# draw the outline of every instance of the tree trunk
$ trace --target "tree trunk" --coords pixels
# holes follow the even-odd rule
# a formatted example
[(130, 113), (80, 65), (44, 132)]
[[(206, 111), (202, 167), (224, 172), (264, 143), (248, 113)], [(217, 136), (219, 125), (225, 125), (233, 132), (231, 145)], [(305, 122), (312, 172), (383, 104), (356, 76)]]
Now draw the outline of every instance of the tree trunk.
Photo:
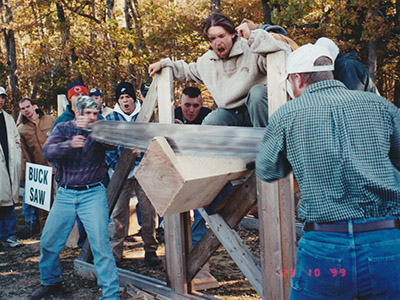
[[(16, 49), (15, 41), (15, 37), (13, 29), (3, 28), (3, 32), (7, 54), (7, 64), (9, 68), (9, 82), (11, 87), (11, 91), (12, 105), (15, 118), (18, 114), (17, 109), (17, 105), (14, 105), (20, 97), (20, 92), (18, 86), (18, 78), (16, 74), (17, 70)], [(0, 4), (6, 8), (6, 19), (7, 17), (6, 23), (10, 25), (13, 21), (12, 12), (9, 6), (8, 1), (4, 1), (4, 5), (3, 2)]]
[(272, 24), (271, 15), (270, 1), (268, 0), (262, 0), (263, 12), (263, 24)]
[[(398, 107), (400, 108), (400, 79), (397, 75), (397, 79), (395, 79), (394, 90), (394, 99), (393, 103)], [(400, 62), (399, 60), (396, 66), (395, 73), (398, 75), (400, 75)]]
[(368, 41), (368, 71), (371, 78), (374, 83), (375, 83), (376, 79), (375, 74), (377, 65), (377, 61), (376, 52), (378, 42), (377, 39), (372, 40)]
[(221, 1), (219, 0), (211, 0), (211, 11), (214, 12), (220, 12), (221, 10)]

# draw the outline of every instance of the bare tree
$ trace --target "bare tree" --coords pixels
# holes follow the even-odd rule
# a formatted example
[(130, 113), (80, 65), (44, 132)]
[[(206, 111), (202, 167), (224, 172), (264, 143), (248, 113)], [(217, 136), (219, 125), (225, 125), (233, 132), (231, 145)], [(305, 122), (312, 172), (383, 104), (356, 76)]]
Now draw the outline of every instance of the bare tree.
[(14, 112), (14, 116), (17, 116), (17, 111), (15, 103), (19, 99), (20, 95), (18, 84), (18, 78), (16, 74), (17, 70), (16, 48), (14, 30), (13, 32), (12, 26), (8, 26), (13, 22), (12, 12), (9, 5), (8, 1), (4, 1), (0, 0), (0, 11), (5, 11), (5, 13), (1, 14), (1, 21), (3, 25), (1, 29), (3, 33), (7, 54), (7, 63), (9, 70), (9, 80), (11, 88), (11, 93)]
[(262, 0), (263, 14), (263, 24), (272, 24), (271, 16), (271, 12), (270, 1), (268, 0)]

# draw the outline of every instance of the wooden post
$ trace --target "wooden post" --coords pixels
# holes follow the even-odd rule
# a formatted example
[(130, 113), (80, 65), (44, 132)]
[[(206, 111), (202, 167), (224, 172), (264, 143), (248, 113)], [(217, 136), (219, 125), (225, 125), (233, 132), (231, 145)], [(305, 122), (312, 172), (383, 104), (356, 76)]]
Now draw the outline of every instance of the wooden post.
[[(257, 177), (257, 191), (259, 211), (259, 222), (261, 246), (261, 262), (263, 282), (263, 291), (264, 299), (275, 300), (289, 299), (291, 274), (295, 267), (296, 242), (293, 185), (293, 177), (291, 173), (286, 178), (270, 183), (264, 182)], [(286, 102), (287, 98), (285, 82), (279, 82), (285, 71), (285, 53), (281, 51), (267, 55), (268, 75), (268, 89), (269, 115), (271, 115), (282, 105)]]
[(66, 106), (68, 103), (68, 101), (65, 95), (64, 94), (61, 94), (57, 95), (57, 115), (60, 116), (65, 110)]
[[(187, 241), (185, 237), (189, 234), (190, 227), (185, 224), (187, 221), (183, 214), (173, 214), (164, 218), (165, 228), (165, 245), (166, 259), (167, 277), (172, 290), (178, 293), (187, 294), (191, 292), (191, 286), (186, 279), (187, 261)], [(173, 81), (172, 70), (169, 68), (163, 68), (160, 75), (160, 79), (158, 83), (158, 106), (159, 110), (158, 114), (159, 118), (159, 123), (174, 123), (173, 96)]]

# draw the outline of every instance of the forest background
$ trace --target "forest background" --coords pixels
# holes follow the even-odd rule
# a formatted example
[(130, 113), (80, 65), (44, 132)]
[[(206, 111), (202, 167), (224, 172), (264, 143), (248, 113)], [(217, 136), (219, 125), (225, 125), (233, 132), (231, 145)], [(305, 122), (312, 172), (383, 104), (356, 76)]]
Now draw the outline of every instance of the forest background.
[[(0, 27), (2, 35), (0, 39), (0, 86), (5, 87), (11, 100), (6, 102), (6, 109), (15, 115), (18, 111), (18, 102), (22, 97), (29, 96), (48, 112), (55, 111), (57, 94), (65, 94), (67, 86), (74, 81), (81, 81), (89, 88), (96, 87), (101, 90), (108, 106), (114, 101), (114, 88), (121, 81), (131, 81), (138, 89), (142, 82), (151, 80), (147, 73), (148, 65), (162, 58), (182, 59), (188, 62), (194, 61), (208, 49), (208, 45), (201, 36), (201, 21), (213, 11), (218, 10), (228, 14), (238, 26), (243, 18), (251, 19), (257, 24), (274, 24), (282, 26), (288, 31), (288, 35), (300, 45), (311, 42), (323, 36), (333, 39), (342, 52), (356, 50), (361, 61), (367, 67), (381, 94), (400, 107), (400, 1), (355, 0), (208, 0), (6, 0), (0, 0)], [(207, 100), (212, 100), (203, 86)]]

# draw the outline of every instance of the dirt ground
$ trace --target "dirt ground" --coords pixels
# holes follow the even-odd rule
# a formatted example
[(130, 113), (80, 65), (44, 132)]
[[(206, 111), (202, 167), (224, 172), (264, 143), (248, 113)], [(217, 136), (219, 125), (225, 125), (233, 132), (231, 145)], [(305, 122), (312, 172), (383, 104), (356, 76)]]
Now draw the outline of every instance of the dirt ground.
[[(22, 246), (17, 248), (11, 248), (0, 246), (0, 300), (15, 300), (30, 299), (30, 295), (40, 284), (40, 275), (38, 265), (40, 254), (40, 235), (31, 239), (20, 240)], [(210, 289), (202, 292), (208, 295), (221, 299), (231, 300), (252, 299), (261, 299), (257, 294), (225, 250), (221, 246), (210, 260), (210, 272), (219, 281), (219, 288)], [(56, 297), (51, 297), (47, 299), (87, 300), (98, 299), (99, 295), (99, 289), (95, 281), (90, 280), (77, 276), (74, 271), (73, 262), (79, 253), (80, 249), (66, 249), (61, 252), (61, 265), (63, 272), (63, 293)], [(165, 272), (162, 266), (154, 268), (148, 267), (143, 259), (142, 241), (138, 238), (128, 237), (125, 244), (124, 258), (120, 266), (128, 270), (165, 281), (166, 277)], [(239, 228), (238, 233), (258, 260), (260, 258), (258, 231)], [(21, 231), (24, 223), (21, 204), (16, 207), (17, 221), (17, 234)], [(164, 249), (163, 244), (157, 252), (160, 256), (164, 256)], [(122, 295), (120, 299), (126, 299)]]

